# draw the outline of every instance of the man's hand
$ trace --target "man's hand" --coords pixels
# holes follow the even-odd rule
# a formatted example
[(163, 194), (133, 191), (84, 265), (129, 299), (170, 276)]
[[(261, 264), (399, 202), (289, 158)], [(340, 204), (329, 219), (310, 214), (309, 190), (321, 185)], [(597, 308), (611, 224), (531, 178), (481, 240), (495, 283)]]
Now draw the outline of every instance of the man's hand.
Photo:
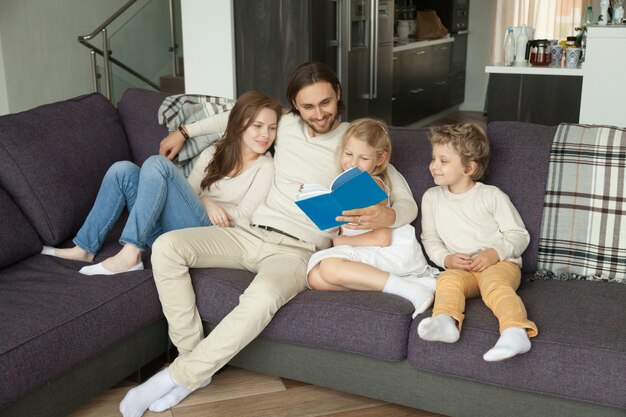
[(444, 266), (448, 269), (459, 269), (469, 271), (472, 263), (472, 259), (468, 255), (459, 253), (455, 253), (446, 256), (444, 260)]
[(167, 136), (160, 142), (159, 151), (159, 155), (165, 156), (171, 160), (178, 154), (182, 147), (184, 143), (185, 139), (182, 134), (182, 133), (176, 130)]
[(499, 255), (497, 251), (493, 248), (489, 248), (480, 252), (476, 255), (472, 257), (472, 261), (470, 266), (470, 270), (476, 272), (481, 272), (500, 261)]
[(344, 211), (342, 216), (335, 217), (337, 221), (346, 222), (350, 222), (345, 227), (349, 229), (360, 230), (367, 230), (376, 229), (382, 227), (390, 227), (395, 222), (396, 214), (394, 210), (383, 205), (379, 204), (369, 207)]

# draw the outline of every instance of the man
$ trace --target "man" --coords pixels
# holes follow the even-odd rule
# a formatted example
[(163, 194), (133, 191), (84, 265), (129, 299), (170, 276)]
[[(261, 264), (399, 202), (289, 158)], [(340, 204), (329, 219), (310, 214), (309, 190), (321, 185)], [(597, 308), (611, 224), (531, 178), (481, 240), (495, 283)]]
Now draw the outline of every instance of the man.
[[(131, 390), (120, 404), (120, 410), (125, 417), (138, 417), (148, 408), (152, 411), (163, 411), (177, 404), (194, 390), (210, 383), (212, 375), (255, 338), (268, 324), (278, 309), (306, 288), (306, 265), (313, 252), (330, 246), (333, 233), (319, 230), (294, 203), (300, 184), (305, 183), (329, 184), (337, 173), (335, 153), (348, 123), (341, 123), (336, 117), (344, 110), (341, 87), (335, 73), (327, 65), (313, 62), (304, 64), (297, 68), (287, 88), (287, 96), (292, 110), (281, 118), (275, 145), (275, 172), (273, 182), (265, 202), (254, 213), (252, 218), (228, 228), (213, 227), (186, 229), (164, 234), (152, 246), (152, 263), (155, 280), (164, 312), (169, 324), (169, 334), (180, 355), (169, 367), (162, 370), (145, 383)], [(244, 269), (258, 273), (240, 298), (239, 303), (205, 339), (200, 317), (196, 305), (189, 269), (208, 267)], [(409, 223), (417, 217), (417, 206), (404, 179), (393, 167), (388, 166), (392, 185), (391, 208), (376, 206), (345, 212), (338, 220), (352, 222), (351, 229), (369, 229), (380, 227), (395, 227)], [(171, 136), (159, 152), (173, 158), (171, 149), (180, 149), (181, 143)]]

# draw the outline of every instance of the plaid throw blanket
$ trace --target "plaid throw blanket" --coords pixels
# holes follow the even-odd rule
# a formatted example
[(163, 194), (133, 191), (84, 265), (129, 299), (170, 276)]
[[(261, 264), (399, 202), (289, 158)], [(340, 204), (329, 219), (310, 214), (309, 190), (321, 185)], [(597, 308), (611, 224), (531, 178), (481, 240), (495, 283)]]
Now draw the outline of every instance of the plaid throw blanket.
[[(190, 124), (214, 115), (231, 110), (236, 100), (219, 97), (203, 95), (187, 94), (167, 96), (159, 108), (158, 113), (159, 124), (166, 126), (169, 132), (173, 132), (181, 125)], [(223, 132), (212, 132), (208, 134), (194, 137), (188, 139), (174, 161), (186, 178), (190, 174), (197, 159), (200, 153), (210, 145), (218, 140), (222, 137)]]
[(626, 130), (610, 127), (562, 124), (558, 127), (551, 149), (548, 178), (545, 195), (539, 244), (538, 261), (539, 272), (535, 275), (535, 279), (573, 279), (596, 280), (626, 283)]

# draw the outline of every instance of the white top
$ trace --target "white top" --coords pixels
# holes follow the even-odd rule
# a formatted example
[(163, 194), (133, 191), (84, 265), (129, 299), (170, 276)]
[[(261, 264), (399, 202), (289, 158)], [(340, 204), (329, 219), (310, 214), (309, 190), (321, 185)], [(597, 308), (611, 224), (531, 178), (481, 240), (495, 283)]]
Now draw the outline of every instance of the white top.
[[(307, 126), (300, 117), (292, 114), (284, 114), (279, 123), (274, 155), (275, 173), (266, 201), (262, 203), (252, 216), (252, 223), (271, 226), (297, 237), (307, 242), (314, 243), (318, 250), (331, 246), (332, 236), (336, 235), (338, 229), (327, 231), (320, 231), (310, 219), (295, 204), (300, 185), (308, 183), (329, 184), (337, 176), (336, 154), (343, 134), (349, 125), (345, 122), (330, 132), (312, 137), (308, 133)], [(409, 223), (417, 217), (417, 206), (407, 183), (394, 167), (388, 165), (388, 172), (392, 187), (391, 204), (396, 213), (396, 220), (392, 227), (397, 227)]]
[(250, 217), (254, 211), (265, 198), (269, 189), (273, 175), (274, 169), (272, 157), (269, 153), (258, 157), (248, 168), (235, 177), (226, 177), (214, 183), (209, 190), (199, 188), (202, 180), (206, 176), (205, 169), (213, 158), (216, 146), (210, 146), (199, 155), (192, 171), (187, 179), (194, 191), (201, 197), (207, 196), (220, 204), (232, 219)]
[(489, 248), (493, 248), (498, 252), (500, 259), (513, 262), (521, 266), (521, 255), (528, 245), (530, 238), (521, 218), (507, 195), (496, 187), (477, 182), (470, 190), (460, 194), (450, 193), (447, 186), (437, 186), (426, 191), (422, 199), (422, 229), (421, 240), (425, 250), (431, 260), (443, 268), (446, 255), (457, 253), (472, 255)]

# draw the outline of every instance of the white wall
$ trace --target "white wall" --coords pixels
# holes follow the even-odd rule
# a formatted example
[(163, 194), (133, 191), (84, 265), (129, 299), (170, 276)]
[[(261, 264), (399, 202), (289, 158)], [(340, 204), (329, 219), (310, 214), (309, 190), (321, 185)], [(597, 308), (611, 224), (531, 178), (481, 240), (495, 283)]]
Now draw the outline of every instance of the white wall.
[(54, 101), (65, 99), (92, 91), (90, 63), (88, 50), (76, 41), (79, 35), (88, 33), (94, 29), (123, 4), (126, 0), (68, 0), (62, 1), (36, 0), (1, 0), (0, 5), (0, 33), (2, 37), (3, 68), (6, 79), (7, 99), (11, 112), (16, 112)]
[(183, 42), (185, 54), (185, 89), (187, 93), (212, 95), (229, 98), (236, 98), (236, 86), (234, 44), (233, 6), (231, 0), (183, 0), (181, 4), (182, 10)]
[(485, 111), (485, 101), (488, 79), (488, 74), (485, 73), (485, 66), (490, 65), (491, 49), (495, 13), (494, 2), (491, 0), (471, 0), (469, 12), (469, 27), (465, 95), (465, 101), (459, 108), (464, 111)]

